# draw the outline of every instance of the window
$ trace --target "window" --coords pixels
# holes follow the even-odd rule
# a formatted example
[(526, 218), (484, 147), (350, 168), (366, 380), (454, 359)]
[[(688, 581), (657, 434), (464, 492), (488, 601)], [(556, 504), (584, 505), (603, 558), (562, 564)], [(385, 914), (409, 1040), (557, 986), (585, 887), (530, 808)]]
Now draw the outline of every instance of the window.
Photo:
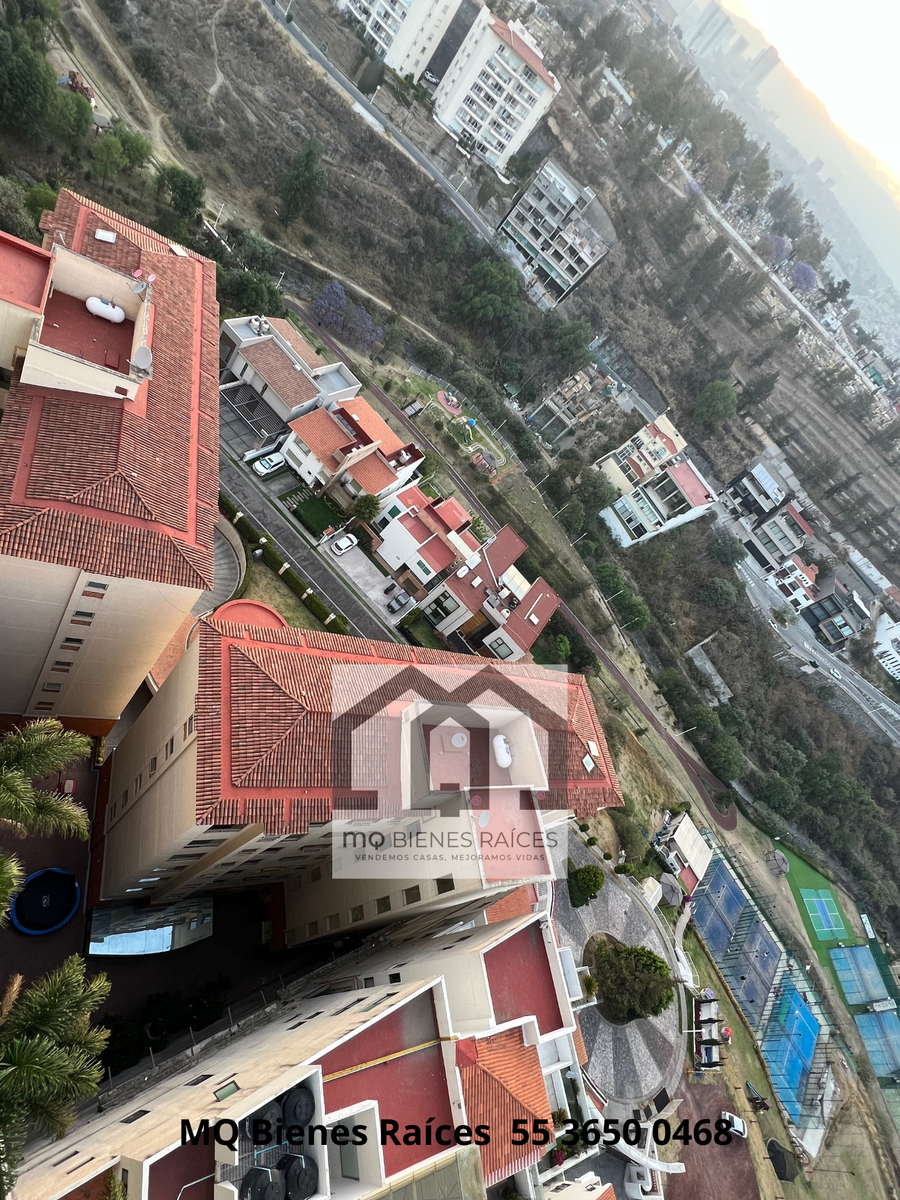
[(313, 868), (310, 875), (310, 882), (316, 882), (321, 879), (321, 867), (317, 867)]
[(54, 702), (40, 702), (35, 705), (35, 710), (49, 712), (54, 708)]
[(138, 1120), (149, 1113), (151, 1110), (139, 1109), (120, 1121), (120, 1123), (125, 1123), (129, 1124)]
[(65, 637), (61, 649), (69, 649), (78, 650), (83, 644), (83, 638)]
[(318, 921), (313, 921), (308, 923), (306, 928), (307, 936), (309, 938), (318, 936), (319, 929), (318, 928)]
[(170, 856), (169, 861), (191, 861), (200, 859), (203, 854), (195, 853), (188, 854), (175, 854)]
[(86, 586), (91, 589), (104, 592), (109, 589), (107, 584), (96, 581), (88, 581)]
[(141, 789), (142, 785), (142, 772), (135, 778), (134, 787), (135, 794)]
[(421, 899), (421, 891), (419, 885), (414, 886), (403, 890), (403, 899), (405, 905), (410, 905), (419, 902)]
[(80, 610), (75, 610), (74, 617), (87, 620), (92, 620), (96, 614), (92, 611)]
[(489, 647), (496, 656), (501, 659), (507, 659), (512, 655), (513, 651), (503, 639), (498, 637), (492, 641), (487, 643)]
[(126, 788), (123, 792), (121, 797), (121, 801), (123, 806), (127, 805), (129, 797), (129, 790)]
[(436, 880), (437, 892), (439, 894), (445, 894), (455, 890), (455, 883), (451, 874), (445, 877), (441, 877)]
[(192, 734), (194, 730), (194, 714), (191, 714), (187, 721), (183, 723), (183, 740), (186, 740), (188, 736)]
[(233, 1095), (240, 1089), (236, 1082), (232, 1080), (219, 1089), (214, 1092), (214, 1096), (217, 1101), (221, 1101), (226, 1099)]
[(189, 1082), (184, 1086), (197, 1086), (211, 1077), (211, 1074), (201, 1074)]
[(424, 575), (430, 575), (432, 572), (431, 568), (426, 565), (421, 559), (417, 559), (417, 565)]
[(380, 914), (391, 911), (391, 901), (389, 895), (376, 899), (376, 912)]
[(449, 593), (444, 593), (422, 610), (425, 616), (434, 624), (438, 624), (459, 609), (460, 603)]
[(336, 913), (326, 916), (326, 930), (331, 931), (340, 928), (341, 921), (339, 914)]
[(358, 922), (364, 919), (364, 905), (359, 905), (353, 907), (350, 911), (350, 918), (351, 922)]
[(399, 972), (395, 972), (389, 974), (389, 983), (401, 983), (401, 976)]
[(157, 757), (155, 756), (150, 759), (149, 768), (149, 775), (152, 776), (156, 772), (157, 768)]
[(173, 735), (168, 741), (165, 748), (165, 755), (166, 761), (174, 752), (175, 740)]
[(62, 683), (54, 682), (45, 682), (42, 687), (42, 692), (58, 693), (61, 691)]
[(363, 986), (366, 988), (374, 987), (375, 983), (374, 977), (365, 977), (363, 981)]
[(73, 664), (71, 661), (63, 660), (55, 660), (53, 670), (63, 671), (67, 672)]

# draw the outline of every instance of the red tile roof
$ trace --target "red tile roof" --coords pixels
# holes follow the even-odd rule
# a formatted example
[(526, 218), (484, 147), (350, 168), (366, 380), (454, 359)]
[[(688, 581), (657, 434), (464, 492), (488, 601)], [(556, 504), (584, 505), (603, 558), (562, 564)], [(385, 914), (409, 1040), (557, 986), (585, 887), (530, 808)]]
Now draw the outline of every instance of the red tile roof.
[(436, 573), (442, 571), (458, 559), (458, 554), (438, 537), (434, 536), (425, 545), (421, 546), (421, 556), (428, 566)]
[(454, 531), (459, 530), (461, 526), (471, 524), (472, 519), (471, 514), (453, 497), (433, 503), (433, 510), (440, 518), (448, 530)]
[[(590, 815), (601, 807), (622, 806), (622, 795), (584, 677), (550, 672), (529, 663), (501, 664), (484, 658), (287, 627), (268, 607), (243, 601), (225, 605), (201, 625), (197, 706), (198, 729), (197, 818), (200, 824), (242, 824), (261, 820), (269, 833), (303, 833), (311, 821), (328, 821), (335, 801), (360, 793), (339, 777), (349, 777), (350, 746), (334, 738), (334, 687), (343, 685), (339, 664), (368, 666), (388, 690), (367, 700), (373, 714), (382, 713), (385, 703), (410, 691), (436, 702), (476, 703), (489, 687), (493, 702), (527, 710), (548, 733), (546, 756), (548, 791), (537, 799), (541, 809), (573, 808), (579, 815)], [(368, 795), (378, 796), (382, 815), (389, 806), (379, 791), (393, 795), (390, 750), (384, 733), (373, 720), (365, 765)], [(596, 765), (590, 773), (582, 763), (590, 741), (597, 745)]]
[(467, 1122), (470, 1126), (486, 1125), (492, 1134), (489, 1144), (480, 1147), (485, 1186), (490, 1187), (517, 1171), (540, 1160), (545, 1151), (542, 1147), (512, 1145), (509, 1134), (515, 1120), (524, 1120), (529, 1131), (535, 1119), (550, 1120), (550, 1109), (537, 1048), (525, 1045), (521, 1029), (516, 1028), (482, 1038), (470, 1038), (457, 1043), (457, 1067), (461, 1082)]
[(347, 448), (352, 444), (352, 440), (346, 429), (324, 408), (315, 408), (305, 415), (290, 422), (289, 426), (329, 472), (333, 473), (339, 466), (334, 452)]
[(398, 493), (398, 499), (408, 508), (416, 507), (419, 508), (428, 506), (432, 501), (418, 486), (413, 485), (406, 488)]
[(381, 457), (377, 451), (360, 460), (348, 468), (348, 472), (370, 495), (377, 495), (397, 483), (397, 475)]
[(387, 457), (391, 457), (406, 445), (363, 397), (355, 398), (339, 401), (337, 406), (347, 420), (362, 431), (370, 441), (379, 441), (381, 452)]
[(296, 369), (294, 361), (274, 338), (268, 337), (258, 342), (252, 342), (242, 347), (241, 354), (259, 373), (267, 383), (290, 408), (295, 408), (320, 396), (320, 390), (305, 371)]
[(669, 466), (666, 471), (674, 480), (692, 505), (698, 507), (711, 503), (714, 497), (706, 483), (690, 462), (686, 461)]
[(676, 454), (676, 445), (672, 438), (661, 429), (655, 422), (650, 422), (647, 427), (648, 431), (655, 437), (662, 442), (670, 454)]
[(517, 888), (492, 904), (485, 909), (485, 915), (488, 923), (496, 923), (516, 917), (531, 914), (532, 906), (537, 901), (537, 894), (532, 884), (526, 884)]
[[(138, 268), (157, 277), (151, 285), (153, 373), (134, 402), (23, 384), (15, 373), (0, 431), (0, 553), (98, 572), (199, 589), (213, 587), (213, 535), (218, 505), (218, 315), (215, 264), (191, 252), (176, 256), (167, 239), (63, 188), (54, 212), (45, 212), (40, 221), (49, 248), (58, 232), (66, 248), (128, 275)], [(115, 232), (115, 243), (95, 240), (96, 230)]]
[(311, 368), (315, 368), (327, 365), (327, 361), (321, 357), (293, 324), (289, 319), (271, 317), (267, 319), (271, 327), (277, 331), (292, 347), (305, 363)]
[(580, 1066), (586, 1064), (589, 1060), (589, 1056), (584, 1039), (579, 1020), (578, 1014), (574, 1012), (575, 1028), (573, 1035), (573, 1039), (575, 1046), (577, 1060)]
[(513, 50), (546, 82), (558, 93), (560, 87), (559, 83), (544, 65), (542, 58), (523, 38), (500, 19), (492, 15), (489, 19), (489, 23), (494, 33)]
[[(534, 582), (526, 595), (506, 620), (503, 630), (523, 649), (529, 650), (562, 601), (552, 588), (540, 577)], [(532, 621), (532, 617), (537, 619), (536, 623)]]
[(814, 536), (814, 530), (803, 517), (800, 511), (791, 501), (786, 507), (787, 510), (803, 531), (808, 536)]

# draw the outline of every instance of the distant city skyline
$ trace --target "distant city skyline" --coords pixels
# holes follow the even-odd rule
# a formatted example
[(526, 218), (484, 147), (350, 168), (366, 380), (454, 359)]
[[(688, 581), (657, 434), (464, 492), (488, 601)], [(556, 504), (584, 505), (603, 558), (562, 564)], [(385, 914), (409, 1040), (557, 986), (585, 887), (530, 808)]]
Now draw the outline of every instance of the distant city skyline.
[(851, 9), (841, 0), (722, 0), (723, 5), (756, 26), (778, 50), (783, 62), (807, 89), (818, 95), (837, 125), (868, 150), (900, 183), (900, 126), (896, 120), (895, 83), (895, 55), (900, 42), (900, 7), (885, 4), (883, 0), (856, 0)]

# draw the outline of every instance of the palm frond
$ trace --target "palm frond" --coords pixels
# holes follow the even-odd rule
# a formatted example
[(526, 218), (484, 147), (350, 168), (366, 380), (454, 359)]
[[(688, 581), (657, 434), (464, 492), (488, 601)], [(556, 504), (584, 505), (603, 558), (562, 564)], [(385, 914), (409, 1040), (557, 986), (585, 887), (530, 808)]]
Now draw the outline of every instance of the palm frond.
[(85, 962), (80, 956), (72, 955), (61, 966), (36, 981), (21, 995), (8, 1020), (6, 1028), (8, 1036), (42, 1036), (51, 1039), (55, 1045), (67, 1046), (70, 1039), (85, 1037), (80, 1031), (87, 1023), (90, 1015), (103, 1001), (109, 993), (110, 985), (106, 975), (99, 974), (89, 979), (85, 978)]
[(20, 993), (24, 980), (22, 975), (18, 974), (11, 977), (0, 1001), (0, 1027), (5, 1023)]
[(0, 739), (0, 765), (20, 771), (30, 780), (46, 778), (50, 774), (60, 771), (70, 764), (84, 760), (90, 754), (91, 744), (90, 738), (70, 730), (64, 730), (59, 721), (50, 718), (32, 721), (10, 731)]
[(20, 823), (0, 817), (0, 831), (5, 831), (20, 839), (25, 839), (28, 835), (28, 831)]
[(80, 805), (56, 792), (33, 790), (31, 796), (31, 812), (22, 822), (32, 834), (39, 836), (56, 837), (76, 837), (86, 841), (90, 831), (90, 821), (87, 813)]

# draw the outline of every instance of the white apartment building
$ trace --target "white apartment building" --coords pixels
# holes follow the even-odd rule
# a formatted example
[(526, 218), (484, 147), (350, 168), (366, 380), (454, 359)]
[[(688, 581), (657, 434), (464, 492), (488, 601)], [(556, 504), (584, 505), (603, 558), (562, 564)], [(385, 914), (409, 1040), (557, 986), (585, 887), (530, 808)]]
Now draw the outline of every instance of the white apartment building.
[(568, 296), (608, 252), (616, 240), (614, 228), (592, 189), (578, 184), (551, 160), (547, 160), (500, 224), (500, 230), (512, 243), (513, 259), (529, 283), (529, 290), (542, 308), (549, 309)]
[(434, 119), (466, 149), (470, 148), (487, 163), (502, 172), (511, 156), (516, 153), (547, 111), (560, 88), (559, 81), (545, 68), (542, 52), (526, 27), (518, 21), (505, 23), (483, 7), (459, 48), (435, 93)]
[(873, 652), (876, 659), (894, 679), (900, 680), (900, 622), (894, 620), (886, 613), (882, 613), (876, 624)]
[(668, 417), (663, 414), (636, 432), (626, 443), (599, 459), (595, 465), (618, 491), (624, 494), (651, 476), (662, 466), (684, 450), (687, 444)]
[(43, 249), (0, 232), (0, 366), (10, 384), (0, 431), (0, 674), (3, 680), (2, 711), (13, 716), (53, 716), (90, 735), (106, 734), (204, 592), (213, 589), (213, 542), (218, 513), (218, 412), (215, 363), (218, 322), (215, 264), (63, 188), (53, 211), (42, 214)]
[(337, 0), (337, 8), (355, 18), (363, 28), (365, 38), (385, 64), (402, 76), (412, 75), (415, 80), (419, 79), (460, 7), (462, 0)]
[(696, 519), (708, 511), (716, 499), (714, 491), (694, 465), (688, 460), (669, 464), (642, 481), (604, 510), (600, 514), (616, 541), (624, 546), (643, 541)]

